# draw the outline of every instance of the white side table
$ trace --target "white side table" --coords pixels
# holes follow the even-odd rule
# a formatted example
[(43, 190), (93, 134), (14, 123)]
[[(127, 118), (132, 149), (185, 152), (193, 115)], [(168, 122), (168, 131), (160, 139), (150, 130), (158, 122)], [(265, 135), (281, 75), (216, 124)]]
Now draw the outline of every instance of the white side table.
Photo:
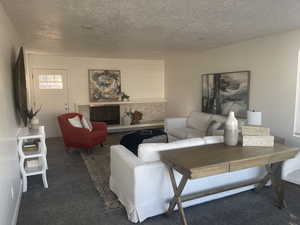
[[(27, 192), (27, 177), (29, 176), (38, 175), (42, 175), (44, 187), (48, 188), (47, 178), (46, 173), (46, 171), (48, 168), (46, 156), (47, 154), (47, 149), (45, 141), (45, 131), (44, 126), (40, 126), (38, 129), (34, 130), (30, 130), (27, 128), (22, 128), (18, 136), (18, 150), (20, 161), (19, 163), (22, 176), (23, 184), (23, 192)], [(25, 143), (30, 139), (39, 139), (38, 146), (38, 150), (37, 150), (30, 152), (23, 151), (24, 142)], [(25, 163), (26, 159), (33, 159), (33, 158), (37, 159), (39, 162), (38, 166), (33, 168), (27, 168), (25, 167)]]

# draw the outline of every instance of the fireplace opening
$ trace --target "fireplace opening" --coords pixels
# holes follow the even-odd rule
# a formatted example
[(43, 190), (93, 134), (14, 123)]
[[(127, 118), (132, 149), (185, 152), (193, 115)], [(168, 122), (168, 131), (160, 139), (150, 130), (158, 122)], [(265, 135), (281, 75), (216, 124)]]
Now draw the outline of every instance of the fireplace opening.
[(90, 107), (90, 120), (96, 122), (104, 122), (111, 125), (115, 124), (119, 125), (120, 123), (120, 106), (118, 105), (110, 105), (106, 106), (102, 106)]

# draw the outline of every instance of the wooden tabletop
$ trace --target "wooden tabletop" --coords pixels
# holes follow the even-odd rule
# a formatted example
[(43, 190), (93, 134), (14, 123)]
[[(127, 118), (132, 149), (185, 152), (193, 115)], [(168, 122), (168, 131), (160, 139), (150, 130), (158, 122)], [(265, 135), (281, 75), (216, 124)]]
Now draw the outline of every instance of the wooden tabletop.
[(186, 174), (191, 179), (219, 174), (264, 165), (287, 160), (294, 157), (297, 154), (298, 148), (291, 148), (285, 145), (279, 144), (275, 144), (274, 147), (253, 147), (231, 146), (227, 146), (223, 144), (213, 144), (179, 149), (168, 151), (160, 151), (161, 160), (170, 167), (175, 169), (182, 174)]

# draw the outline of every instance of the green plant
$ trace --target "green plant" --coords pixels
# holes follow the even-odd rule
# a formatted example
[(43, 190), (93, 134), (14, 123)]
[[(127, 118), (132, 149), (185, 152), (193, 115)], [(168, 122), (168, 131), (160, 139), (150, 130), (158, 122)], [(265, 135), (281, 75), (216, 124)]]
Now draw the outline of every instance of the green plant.
[(123, 92), (121, 92), (121, 100), (123, 101), (126, 100), (124, 99), (129, 100), (129, 96)]

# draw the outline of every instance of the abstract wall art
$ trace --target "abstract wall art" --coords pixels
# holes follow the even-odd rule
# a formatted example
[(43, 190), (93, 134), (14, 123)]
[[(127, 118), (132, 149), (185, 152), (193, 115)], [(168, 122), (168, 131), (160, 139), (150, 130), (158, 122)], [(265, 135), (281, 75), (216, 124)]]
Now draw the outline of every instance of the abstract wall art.
[(120, 70), (89, 70), (89, 92), (90, 100), (91, 102), (108, 101), (118, 101), (121, 91), (121, 75)]
[(246, 118), (249, 107), (249, 100), (250, 78), (250, 71), (236, 71), (238, 72), (215, 73), (202, 75), (202, 112), (210, 113), (213, 114), (228, 115), (230, 111), (234, 111), (236, 116), (240, 118)]

